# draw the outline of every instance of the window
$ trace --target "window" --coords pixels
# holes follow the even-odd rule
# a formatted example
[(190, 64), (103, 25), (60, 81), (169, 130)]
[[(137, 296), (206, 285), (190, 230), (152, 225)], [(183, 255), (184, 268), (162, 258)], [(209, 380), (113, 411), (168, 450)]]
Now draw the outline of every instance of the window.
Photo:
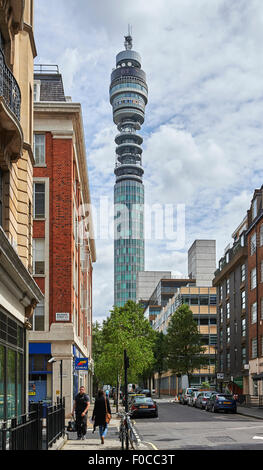
[(36, 219), (40, 219), (45, 218), (45, 183), (34, 183), (34, 218)]
[(226, 356), (226, 368), (229, 369), (230, 369), (230, 353), (227, 353)]
[(226, 332), (226, 341), (229, 342), (230, 342), (230, 327), (231, 326), (227, 327)]
[(251, 349), (252, 359), (257, 357), (257, 338), (253, 338), (251, 342)]
[(220, 323), (223, 323), (223, 309), (221, 306), (219, 311), (220, 313)]
[(241, 308), (244, 309), (246, 308), (246, 293), (244, 289), (241, 293)]
[(228, 301), (226, 304), (226, 318), (229, 319), (230, 317), (230, 304)]
[(251, 290), (252, 290), (256, 287), (257, 279), (256, 272), (256, 268), (253, 268), (251, 271)]
[(45, 274), (45, 240), (43, 239), (33, 239), (33, 274), (41, 275)]
[(35, 165), (44, 165), (45, 163), (45, 134), (34, 134), (34, 149)]
[(0, 226), (4, 225), (3, 224), (3, 174), (1, 168), (0, 170)]
[(251, 237), (250, 242), (250, 251), (251, 257), (256, 251), (256, 233), (255, 231)]
[(252, 220), (254, 220), (257, 214), (257, 199), (255, 198), (252, 204)]
[(220, 300), (222, 300), (223, 296), (223, 287), (224, 286), (220, 285)]
[(244, 282), (246, 277), (246, 267), (244, 263), (241, 267), (241, 282)]
[(200, 296), (200, 305), (208, 305), (209, 301), (208, 296)]
[(246, 319), (243, 318), (241, 322), (241, 336), (244, 337), (246, 336)]
[(241, 350), (241, 355), (242, 363), (243, 367), (246, 363), (246, 349), (244, 346)]
[(260, 246), (262, 246), (263, 244), (263, 224), (261, 224), (260, 229)]
[(43, 303), (39, 303), (36, 307), (34, 312), (33, 319), (33, 331), (44, 331), (44, 305)]
[(226, 295), (229, 295), (230, 289), (230, 279), (228, 278), (226, 282)]
[(251, 323), (253, 324), (257, 322), (257, 302), (254, 302), (251, 307)]

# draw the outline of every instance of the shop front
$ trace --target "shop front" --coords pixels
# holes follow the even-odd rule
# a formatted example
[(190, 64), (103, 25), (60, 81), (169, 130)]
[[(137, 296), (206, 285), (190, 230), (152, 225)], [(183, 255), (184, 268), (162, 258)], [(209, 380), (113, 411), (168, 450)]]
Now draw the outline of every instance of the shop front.
[(24, 391), (26, 378), (25, 375), (25, 331), (22, 324), (18, 321), (11, 317), (9, 313), (0, 308), (0, 420), (7, 420), (17, 415), (21, 415), (25, 408), (25, 396)]

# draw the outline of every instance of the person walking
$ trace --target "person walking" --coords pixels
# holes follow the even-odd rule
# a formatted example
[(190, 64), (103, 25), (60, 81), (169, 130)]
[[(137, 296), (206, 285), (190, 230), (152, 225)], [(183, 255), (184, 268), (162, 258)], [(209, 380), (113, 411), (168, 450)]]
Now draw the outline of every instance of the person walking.
[(99, 431), (101, 439), (101, 444), (104, 444), (104, 438), (106, 437), (108, 430), (108, 425), (106, 421), (106, 413), (109, 413), (111, 416), (111, 410), (109, 400), (105, 395), (103, 390), (99, 390), (98, 395), (95, 401), (93, 413), (92, 417), (92, 421), (94, 421), (94, 425), (93, 432), (95, 431), (97, 426), (99, 426)]
[(83, 439), (84, 441), (87, 430), (87, 417), (88, 409), (90, 405), (90, 400), (89, 395), (85, 394), (85, 389), (82, 385), (79, 390), (79, 392), (75, 397), (72, 414), (72, 415), (74, 419), (74, 411), (76, 414), (76, 424), (78, 440)]

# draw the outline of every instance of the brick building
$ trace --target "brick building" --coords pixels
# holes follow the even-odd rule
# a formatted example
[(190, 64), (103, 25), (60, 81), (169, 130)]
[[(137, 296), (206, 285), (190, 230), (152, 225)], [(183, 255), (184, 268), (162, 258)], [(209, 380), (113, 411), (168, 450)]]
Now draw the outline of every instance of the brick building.
[(246, 238), (247, 222), (247, 217), (245, 217), (232, 235), (234, 245), (226, 247), (224, 255), (219, 259), (219, 266), (215, 273), (213, 284), (217, 289), (217, 312), (218, 334), (217, 365), (217, 373), (221, 375), (218, 384), (223, 390), (226, 386), (234, 392), (240, 394), (248, 394), (248, 388), (249, 368), (248, 333), (249, 324), (248, 321), (248, 304), (247, 300), (248, 280), (248, 272), (247, 257), (248, 251)]
[(263, 395), (263, 187), (255, 190), (250, 207), (247, 213), (248, 223), (247, 235), (248, 257), (248, 297), (247, 295), (249, 325), (248, 334), (249, 356), (249, 391), (250, 395)]
[[(34, 169), (33, 240), (33, 271), (35, 279), (45, 295), (45, 301), (37, 308), (33, 329), (30, 335), (30, 384), (37, 390), (33, 397), (36, 401), (40, 399), (54, 400), (61, 393), (60, 378), (60, 368), (62, 360), (62, 388), (66, 401), (66, 415), (71, 412), (73, 398), (80, 385), (84, 385), (91, 394), (92, 386), (92, 351), (91, 338), (92, 316), (92, 264), (96, 261), (95, 244), (92, 235), (92, 221), (90, 207), (90, 196), (82, 117), (80, 104), (71, 102), (71, 98), (65, 97), (62, 78), (56, 66), (44, 67), (40, 66), (34, 77), (34, 153), (36, 162)], [(89, 358), (89, 371), (77, 371), (74, 365), (76, 358)], [(47, 362), (52, 357), (57, 361), (52, 363)], [(82, 233), (85, 226), (85, 237)]]

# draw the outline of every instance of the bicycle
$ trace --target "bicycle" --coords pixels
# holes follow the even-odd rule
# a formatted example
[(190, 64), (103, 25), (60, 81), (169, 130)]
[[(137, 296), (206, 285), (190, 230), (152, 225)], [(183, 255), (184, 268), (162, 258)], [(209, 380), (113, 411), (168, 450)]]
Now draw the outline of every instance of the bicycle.
[(131, 418), (130, 420), (131, 413), (129, 412), (121, 412), (123, 413), (118, 413), (118, 415), (121, 419), (121, 421), (119, 431), (119, 438), (121, 442), (121, 446), (122, 450), (125, 450), (125, 444), (126, 446), (126, 450), (129, 450), (129, 443), (131, 447), (134, 451), (136, 449), (137, 439), (134, 433), (131, 423)]

